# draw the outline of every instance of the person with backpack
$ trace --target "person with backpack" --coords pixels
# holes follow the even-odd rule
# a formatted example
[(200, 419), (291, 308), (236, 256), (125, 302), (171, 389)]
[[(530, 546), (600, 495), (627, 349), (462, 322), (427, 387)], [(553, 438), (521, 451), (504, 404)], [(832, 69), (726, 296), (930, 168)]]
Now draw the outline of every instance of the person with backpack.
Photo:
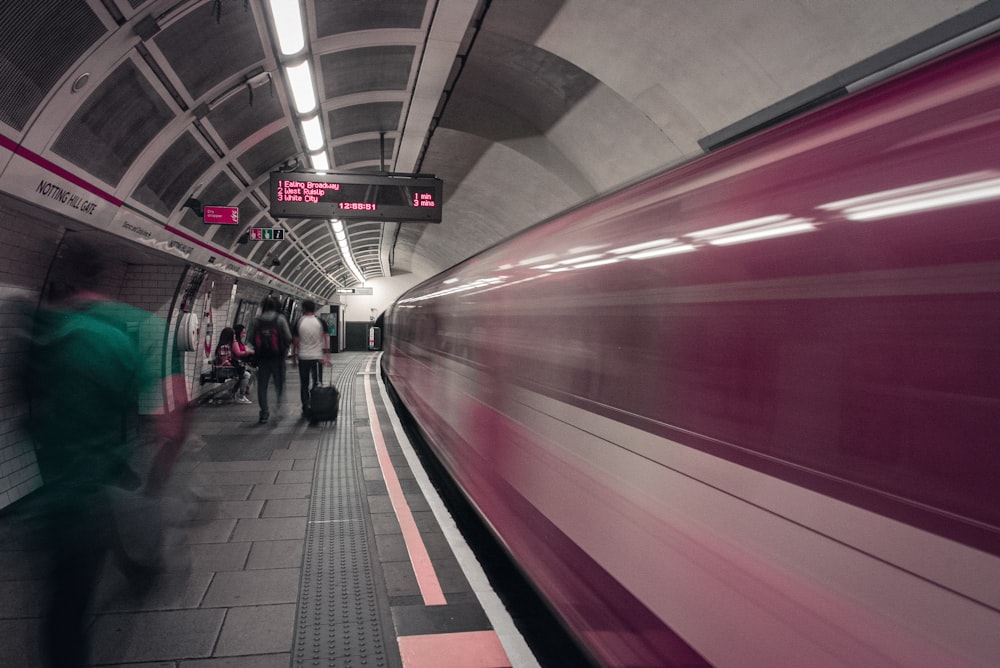
[(258, 366), (257, 386), (259, 410), (259, 424), (265, 424), (269, 421), (268, 385), (273, 377), (276, 394), (276, 405), (280, 407), (284, 390), (285, 372), (285, 358), (293, 337), (286, 317), (279, 312), (280, 304), (276, 297), (268, 295), (261, 302), (262, 311), (255, 322), (253, 332), (254, 356)]
[(310, 381), (313, 388), (322, 383), (322, 366), (328, 364), (329, 338), (325, 322), (315, 314), (316, 305), (314, 301), (306, 299), (302, 303), (303, 316), (295, 324), (292, 351), (293, 362), (297, 361), (300, 378), (300, 394), (303, 416), (309, 417), (310, 407)]

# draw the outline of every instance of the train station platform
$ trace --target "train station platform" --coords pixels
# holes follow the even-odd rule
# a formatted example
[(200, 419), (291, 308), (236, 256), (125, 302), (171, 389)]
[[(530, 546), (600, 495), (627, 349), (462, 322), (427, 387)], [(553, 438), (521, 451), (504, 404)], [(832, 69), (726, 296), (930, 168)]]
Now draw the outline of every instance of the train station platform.
[[(168, 522), (166, 568), (143, 595), (135, 591), (109, 558), (96, 594), (89, 628), (93, 665), (167, 668), (388, 667), (419, 668), (533, 666), (538, 664), (448, 514), (399, 425), (377, 371), (377, 354), (347, 352), (334, 355), (324, 374), (341, 389), (339, 421), (311, 426), (300, 414), (298, 375), (290, 364), (284, 401), (267, 424), (258, 424), (257, 404), (204, 403), (195, 409), (192, 432), (163, 505)], [(25, 524), (17, 516), (32, 504), (29, 497), (23, 507), (0, 515), (0, 667), (29, 668), (42, 665), (40, 626), (46, 599), (43, 561), (23, 538)]]

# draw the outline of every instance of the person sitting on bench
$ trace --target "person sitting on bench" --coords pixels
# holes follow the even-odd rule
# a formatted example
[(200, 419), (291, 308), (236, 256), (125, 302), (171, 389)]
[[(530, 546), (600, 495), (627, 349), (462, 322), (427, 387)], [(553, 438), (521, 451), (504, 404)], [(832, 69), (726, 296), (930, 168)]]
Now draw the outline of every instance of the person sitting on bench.
[(238, 403), (248, 404), (252, 402), (247, 395), (251, 376), (250, 372), (234, 353), (234, 344), (235, 334), (233, 328), (225, 327), (222, 331), (216, 348), (213, 362), (217, 374), (220, 378), (231, 368), (233, 377), (238, 379), (238, 384), (234, 391), (234, 400)]

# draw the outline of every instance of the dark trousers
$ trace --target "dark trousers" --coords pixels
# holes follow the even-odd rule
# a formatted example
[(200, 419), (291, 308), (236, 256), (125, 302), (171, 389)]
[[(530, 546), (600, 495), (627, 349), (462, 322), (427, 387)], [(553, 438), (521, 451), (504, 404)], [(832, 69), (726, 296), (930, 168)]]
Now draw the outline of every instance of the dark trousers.
[(285, 363), (283, 358), (265, 358), (258, 360), (258, 367), (257, 382), (259, 411), (262, 418), (269, 416), (268, 395), (268, 385), (273, 377), (277, 400), (277, 405), (280, 406), (284, 390), (285, 372)]
[(80, 495), (73, 489), (61, 490), (46, 490), (47, 495), (59, 497), (43, 518), (45, 544), (49, 559), (49, 599), (45, 614), (43, 631), (46, 665), (55, 668), (82, 668), (90, 665), (87, 620), (88, 608), (97, 584), (102, 565), (111, 548), (113, 531), (110, 506), (102, 495), (96, 493)]
[(300, 378), (300, 395), (303, 411), (308, 411), (309, 406), (310, 388), (318, 385), (322, 380), (322, 365), (320, 360), (305, 360), (299, 359), (298, 363)]

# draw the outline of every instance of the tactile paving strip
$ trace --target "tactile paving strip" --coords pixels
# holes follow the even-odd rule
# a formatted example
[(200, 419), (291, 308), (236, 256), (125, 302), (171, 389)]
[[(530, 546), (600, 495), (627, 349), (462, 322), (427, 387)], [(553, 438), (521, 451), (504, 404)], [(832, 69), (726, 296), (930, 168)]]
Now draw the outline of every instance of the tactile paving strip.
[(368, 529), (363, 481), (358, 470), (357, 443), (351, 423), (354, 377), (364, 358), (360, 356), (341, 372), (337, 384), (341, 392), (340, 414), (336, 429), (326, 428), (321, 436), (314, 477), (304, 553), (303, 570), (291, 667), (375, 668), (389, 665), (384, 643)]

